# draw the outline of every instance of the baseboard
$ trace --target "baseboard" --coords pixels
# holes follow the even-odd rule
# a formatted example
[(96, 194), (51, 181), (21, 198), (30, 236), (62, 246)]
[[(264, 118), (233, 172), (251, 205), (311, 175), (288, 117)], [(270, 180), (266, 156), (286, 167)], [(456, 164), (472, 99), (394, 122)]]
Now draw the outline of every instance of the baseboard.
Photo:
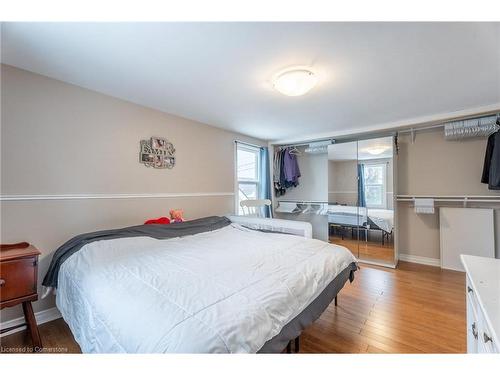
[[(61, 314), (57, 308), (53, 307), (45, 310), (40, 311), (35, 313), (35, 318), (38, 325), (60, 318)], [(19, 317), (21, 318), (16, 318), (2, 323), (2, 329), (12, 327), (24, 323), (24, 317)], [(4, 333), (0, 335), (2, 337), (21, 331), (26, 329), (26, 326), (23, 326)]]
[(425, 257), (417, 256), (406, 254), (399, 254), (399, 260), (414, 263), (422, 264), (432, 266), (440, 267), (440, 259), (434, 258)]

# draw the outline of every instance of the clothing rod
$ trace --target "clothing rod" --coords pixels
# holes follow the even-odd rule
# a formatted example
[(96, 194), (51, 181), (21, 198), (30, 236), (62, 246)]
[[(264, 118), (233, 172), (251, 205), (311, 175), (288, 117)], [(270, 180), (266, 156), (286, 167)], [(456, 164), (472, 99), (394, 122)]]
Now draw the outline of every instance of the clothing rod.
[(397, 198), (429, 198), (458, 198), (462, 199), (466, 198), (471, 199), (500, 199), (500, 195), (446, 195), (434, 195), (431, 194), (427, 195), (397, 195)]
[(448, 123), (452, 122), (468, 120), (477, 119), (484, 117), (492, 116), (497, 115), (495, 116), (500, 117), (500, 113), (491, 113), (493, 114), (486, 115), (476, 116), (478, 115), (472, 116), (465, 116), (465, 117), (447, 120), (438, 124), (420, 127), (416, 126), (412, 128), (408, 128), (397, 131), (399, 133), (397, 134), (404, 133), (413, 133), (418, 131), (434, 129), (439, 128), (444, 128), (444, 126)]
[(442, 124), (429, 126), (412, 128), (410, 129), (400, 130), (399, 129), (398, 134), (405, 133), (411, 133), (419, 131), (434, 129), (440, 128), (444, 128), (445, 124), (444, 123)]
[(265, 147), (266, 146), (261, 146), (253, 144), (250, 143), (237, 140), (233, 141), (236, 143), (238, 143), (244, 145), (253, 147), (257, 148), (261, 148), (260, 149)]
[(286, 203), (304, 203), (321, 204), (325, 204), (329, 202), (325, 201), (318, 201), (300, 200), (285, 200), (279, 199), (276, 201)]
[(330, 144), (334, 144), (336, 140), (328, 138), (330, 139), (323, 139), (315, 140), (307, 142), (296, 143), (282, 144), (275, 144), (272, 146), (277, 147), (293, 147), (293, 146), (297, 147), (304, 146), (308, 146), (315, 143), (324, 142), (328, 141), (332, 143)]
[[(434, 199), (434, 202), (469, 202), (478, 203), (482, 202), (489, 203), (500, 203), (500, 199), (477, 199), (471, 198), (473, 199), (463, 198), (448, 198), (450, 199), (442, 198), (441, 198)], [(408, 198), (397, 198), (397, 201), (408, 202), (414, 202), (414, 199)]]

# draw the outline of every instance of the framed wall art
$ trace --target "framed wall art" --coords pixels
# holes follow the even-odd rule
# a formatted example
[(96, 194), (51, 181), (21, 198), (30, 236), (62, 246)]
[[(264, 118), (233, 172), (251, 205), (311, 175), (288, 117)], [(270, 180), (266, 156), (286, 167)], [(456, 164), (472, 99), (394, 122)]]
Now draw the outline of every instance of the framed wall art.
[(158, 137), (151, 137), (149, 140), (140, 140), (140, 151), (139, 162), (146, 166), (161, 169), (170, 169), (174, 167), (175, 163), (175, 149), (172, 143), (170, 143), (167, 139)]

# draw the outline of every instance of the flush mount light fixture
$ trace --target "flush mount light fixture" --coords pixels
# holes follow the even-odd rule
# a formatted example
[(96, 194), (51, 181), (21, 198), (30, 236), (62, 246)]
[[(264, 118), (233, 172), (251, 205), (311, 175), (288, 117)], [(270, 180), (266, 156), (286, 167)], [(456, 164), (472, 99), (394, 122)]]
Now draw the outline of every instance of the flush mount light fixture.
[(300, 96), (305, 94), (311, 90), (317, 83), (317, 78), (313, 72), (307, 68), (301, 67), (293, 67), (282, 71), (276, 74), (273, 79), (273, 87), (279, 92), (288, 96)]
[(379, 155), (383, 153), (389, 149), (391, 147), (387, 146), (374, 146), (376, 147), (371, 147), (364, 150), (366, 152), (372, 155)]

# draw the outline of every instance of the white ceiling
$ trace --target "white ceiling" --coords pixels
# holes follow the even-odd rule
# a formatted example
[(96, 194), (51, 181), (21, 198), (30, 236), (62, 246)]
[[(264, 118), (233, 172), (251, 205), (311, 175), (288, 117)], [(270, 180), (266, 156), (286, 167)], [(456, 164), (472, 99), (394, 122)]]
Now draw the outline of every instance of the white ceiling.
[[(337, 161), (358, 160), (369, 160), (386, 158), (390, 158), (393, 156), (392, 137), (384, 137), (382, 138), (368, 139), (355, 142), (339, 143), (328, 146), (328, 159)], [(369, 152), (374, 149), (383, 149), (383, 152), (375, 155)]]
[[(375, 125), (417, 117), (500, 103), (500, 23), (100, 23), (2, 23), (2, 62), (156, 109), (267, 140), (285, 139), (319, 133), (368, 128)], [(290, 65), (309, 65), (319, 76), (320, 84), (304, 97), (286, 97), (270, 88), (269, 80), (275, 72)]]

